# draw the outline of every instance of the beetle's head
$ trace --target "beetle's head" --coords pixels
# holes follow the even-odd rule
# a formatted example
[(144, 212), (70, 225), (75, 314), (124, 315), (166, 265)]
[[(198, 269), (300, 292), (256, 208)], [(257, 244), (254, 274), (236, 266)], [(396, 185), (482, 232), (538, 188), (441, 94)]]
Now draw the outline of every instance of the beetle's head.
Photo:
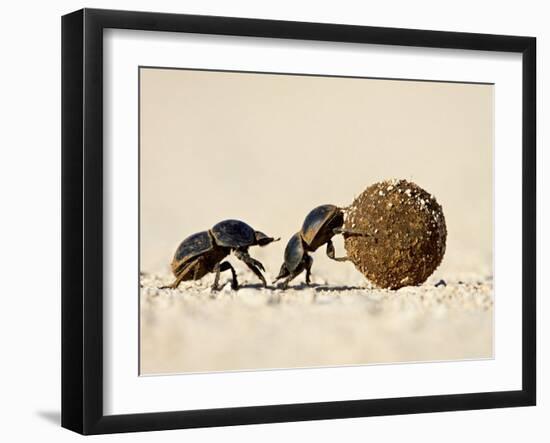
[(263, 233), (259, 231), (255, 231), (255, 234), (256, 244), (262, 247), (267, 245), (273, 242), (281, 240), (279, 239), (281, 238), (276, 238), (270, 237)]

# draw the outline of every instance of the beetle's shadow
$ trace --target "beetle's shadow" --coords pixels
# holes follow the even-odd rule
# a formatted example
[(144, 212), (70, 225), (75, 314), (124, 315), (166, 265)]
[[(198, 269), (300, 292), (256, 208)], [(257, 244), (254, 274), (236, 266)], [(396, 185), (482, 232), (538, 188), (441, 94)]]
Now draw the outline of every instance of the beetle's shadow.
[(319, 285), (314, 289), (318, 292), (333, 292), (360, 290), (367, 290), (368, 288), (367, 287), (357, 286), (353, 286), (341, 285), (335, 286)]
[(259, 290), (266, 289), (276, 289), (276, 287), (274, 286), (268, 285), (265, 289), (264, 286), (260, 283), (249, 283), (245, 284), (241, 284), (239, 285), (239, 289), (255, 289)]
[(305, 290), (312, 289), (317, 292), (335, 292), (346, 291), (367, 289), (367, 288), (359, 286), (338, 285), (332, 286), (325, 284), (312, 283), (308, 285), (304, 282), (296, 285), (290, 285), (287, 290), (292, 290), (301, 291)]
[[(357, 290), (364, 290), (369, 288), (358, 286), (351, 286), (343, 285), (331, 286), (324, 284), (312, 283), (308, 285), (303, 282), (295, 285), (290, 285), (287, 289), (282, 291), (292, 291), (290, 290), (299, 291), (310, 290), (312, 289), (317, 292), (339, 292)], [(262, 284), (258, 283), (248, 283), (240, 286), (240, 288), (246, 289), (244, 288), (260, 290), (264, 289)], [(272, 290), (282, 290), (281, 285), (268, 285), (265, 289)]]

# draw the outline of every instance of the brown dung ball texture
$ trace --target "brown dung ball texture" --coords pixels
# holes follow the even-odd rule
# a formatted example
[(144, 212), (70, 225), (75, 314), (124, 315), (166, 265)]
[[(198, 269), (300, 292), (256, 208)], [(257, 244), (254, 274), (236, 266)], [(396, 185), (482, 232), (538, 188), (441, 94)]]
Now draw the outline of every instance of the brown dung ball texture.
[(347, 253), (359, 271), (378, 287), (396, 289), (405, 286), (422, 284), (431, 275), (441, 262), (445, 252), (447, 231), (443, 211), (433, 196), (414, 183), (403, 180), (390, 180), (377, 183), (368, 187), (364, 192), (357, 197), (349, 208), (344, 227), (349, 230), (367, 232), (370, 236), (346, 235), (345, 246)]

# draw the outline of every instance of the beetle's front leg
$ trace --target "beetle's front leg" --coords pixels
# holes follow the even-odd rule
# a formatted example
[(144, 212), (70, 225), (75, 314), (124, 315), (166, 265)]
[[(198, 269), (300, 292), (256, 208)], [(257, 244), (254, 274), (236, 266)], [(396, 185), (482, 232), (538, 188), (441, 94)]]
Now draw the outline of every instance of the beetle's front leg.
[(265, 269), (261, 262), (252, 258), (245, 249), (238, 249), (233, 252), (237, 258), (245, 263), (254, 274), (261, 280), (264, 287), (267, 287), (267, 283), (263, 275), (260, 270), (261, 269), (265, 271)]
[(351, 259), (348, 257), (335, 257), (335, 251), (334, 246), (331, 240), (330, 239), (327, 243), (326, 252), (327, 256), (333, 260), (342, 262), (344, 261), (348, 261)]
[(334, 228), (333, 231), (335, 235), (341, 234), (345, 236), (372, 236), (370, 233), (362, 231), (346, 229), (347, 228), (338, 227), (340, 228)]

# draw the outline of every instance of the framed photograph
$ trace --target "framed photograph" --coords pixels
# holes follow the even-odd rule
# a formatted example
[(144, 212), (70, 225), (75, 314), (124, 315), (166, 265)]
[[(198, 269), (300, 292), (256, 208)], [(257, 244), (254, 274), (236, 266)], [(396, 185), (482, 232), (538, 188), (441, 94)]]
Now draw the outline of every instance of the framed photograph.
[(536, 392), (536, 281), (535, 37), (524, 37), (204, 16), (84, 9), (62, 17), (62, 284), (62, 426), (83, 434), (92, 434), (535, 405)]

